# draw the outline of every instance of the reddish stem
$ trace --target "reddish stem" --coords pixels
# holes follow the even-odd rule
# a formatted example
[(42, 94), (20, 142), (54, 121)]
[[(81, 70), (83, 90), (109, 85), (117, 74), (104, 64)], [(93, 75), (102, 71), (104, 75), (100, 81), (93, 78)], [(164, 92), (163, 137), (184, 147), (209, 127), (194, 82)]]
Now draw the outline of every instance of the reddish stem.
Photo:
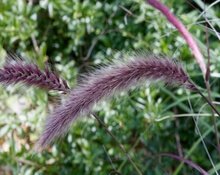
[(204, 78), (205, 78), (206, 72), (207, 70), (205, 62), (200, 50), (199, 49), (195, 41), (192, 36), (183, 24), (176, 18), (174, 14), (171, 13), (168, 7), (167, 7), (159, 1), (157, 0), (147, 0), (147, 2), (155, 8), (162, 12), (163, 14), (171, 24), (173, 24), (175, 27), (181, 34), (188, 44), (192, 51), (196, 59), (196, 60), (200, 67), (203, 73)]

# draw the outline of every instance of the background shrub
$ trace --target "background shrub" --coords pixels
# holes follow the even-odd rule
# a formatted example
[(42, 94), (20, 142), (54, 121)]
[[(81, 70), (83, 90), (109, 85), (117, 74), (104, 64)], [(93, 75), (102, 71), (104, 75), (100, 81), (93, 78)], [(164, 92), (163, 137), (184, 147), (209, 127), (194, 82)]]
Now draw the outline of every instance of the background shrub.
[[(69, 82), (70, 86), (74, 86), (80, 74), (91, 71), (91, 67), (106, 63), (112, 59), (118, 59), (121, 52), (136, 51), (145, 51), (157, 54), (164, 54), (174, 58), (179, 58), (184, 65), (193, 80), (202, 87), (205, 87), (201, 72), (184, 40), (160, 13), (141, 0), (125, 1), (114, 0), (110, 1), (81, 0), (43, 0), (39, 1), (35, 0), (0, 0), (0, 45), (1, 65), (3, 65), (6, 51), (11, 51), (34, 61), (42, 68), (48, 62), (54, 70)], [(180, 163), (168, 157), (159, 157), (158, 153), (167, 152), (186, 156), (211, 174), (215, 172), (202, 143), (203, 138), (216, 169), (220, 168), (219, 161), (219, 154), (216, 147), (215, 133), (213, 128), (210, 107), (203, 107), (205, 103), (198, 95), (180, 88), (159, 87), (154, 85), (138, 88), (126, 93), (122, 93), (115, 98), (103, 103), (95, 108), (99, 116), (124, 146), (143, 174), (198, 174), (198, 172), (186, 165), (179, 167)], [(135, 170), (114, 141), (97, 122), (94, 118), (86, 117), (76, 122), (67, 136), (54, 144), (51, 148), (42, 153), (33, 153), (33, 147), (40, 133), (47, 114), (61, 97), (58, 93), (20, 86), (6, 88), (1, 86), (0, 91), (0, 174), (48, 174), (110, 174), (116, 170), (123, 174), (136, 174)], [(189, 29), (207, 59), (206, 26), (209, 36), (211, 67), (211, 81), (212, 97), (214, 101), (219, 101), (219, 72), (220, 68), (219, 59), (219, 41), (216, 33), (211, 26), (218, 31), (220, 26), (219, 17), (220, 7), (216, 5), (208, 9), (206, 15), (212, 25), (206, 25), (205, 18), (200, 15), (204, 8), (203, 2), (199, 0), (194, 2), (188, 1), (163, 1)], [(192, 113), (201, 113), (201, 116), (197, 115), (197, 124), (201, 133), (202, 137), (197, 133)], [(181, 114), (187, 114), (177, 118), (172, 116)], [(190, 100), (192, 108), (188, 105)]]

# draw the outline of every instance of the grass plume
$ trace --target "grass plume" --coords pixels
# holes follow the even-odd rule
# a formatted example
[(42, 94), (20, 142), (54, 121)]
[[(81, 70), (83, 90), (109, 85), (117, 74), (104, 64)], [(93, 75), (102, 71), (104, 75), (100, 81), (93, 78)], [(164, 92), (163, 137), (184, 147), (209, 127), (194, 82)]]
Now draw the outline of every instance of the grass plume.
[(21, 60), (15, 59), (14, 60), (13, 56), (8, 56), (8, 59), (5, 65), (0, 70), (0, 83), (7, 85), (20, 83), (24, 84), (28, 86), (34, 86), (45, 89), (50, 90), (55, 90), (62, 91), (66, 92), (69, 88), (65, 80), (64, 80), (60, 78), (54, 73), (47, 68), (43, 70), (40, 70), (36, 64), (31, 63), (27, 63)]
[(67, 131), (71, 124), (75, 119), (81, 115), (89, 113), (94, 105), (101, 100), (105, 98), (113, 95), (117, 92), (128, 89), (132, 86), (139, 84), (144, 81), (154, 80), (160, 80), (164, 82), (169, 85), (181, 85), (194, 91), (195, 86), (191, 83), (188, 76), (180, 64), (177, 63), (170, 59), (164, 58), (160, 58), (152, 56), (134, 56), (133, 60), (123, 62), (104, 67), (86, 76), (82, 82), (78, 84), (75, 88), (71, 90), (68, 98), (59, 106), (58, 106), (48, 118), (43, 132), (37, 144), (37, 149), (41, 149), (45, 148), (49, 144), (56, 138), (62, 135)]

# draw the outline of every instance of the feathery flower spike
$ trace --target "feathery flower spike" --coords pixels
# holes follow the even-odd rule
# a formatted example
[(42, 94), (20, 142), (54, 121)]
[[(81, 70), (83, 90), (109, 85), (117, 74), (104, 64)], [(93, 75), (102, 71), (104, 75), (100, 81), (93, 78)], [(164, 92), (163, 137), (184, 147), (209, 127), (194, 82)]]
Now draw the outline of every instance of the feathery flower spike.
[(180, 85), (184, 86), (189, 89), (195, 90), (195, 86), (191, 83), (187, 74), (183, 69), (181, 65), (167, 58), (163, 59), (150, 56), (146, 57), (142, 56), (135, 56), (134, 59), (126, 62), (114, 64), (104, 67), (97, 71), (86, 76), (84, 80), (73, 89), (71, 90), (68, 98), (64, 102), (64, 103), (57, 107), (53, 112), (47, 119), (44, 130), (36, 146), (37, 149), (39, 150), (43, 149), (55, 139), (62, 135), (67, 131), (71, 124), (75, 119), (81, 115), (89, 113), (94, 105), (101, 100), (107, 97), (111, 96), (120, 91), (129, 89), (129, 87), (134, 86), (144, 81), (151, 80), (160, 80), (164, 81), (167, 85)]
[(6, 63), (3, 68), (0, 69), (0, 83), (4, 84), (5, 85), (13, 84), (22, 83), (28, 86), (34, 86), (50, 90), (55, 90), (62, 91), (66, 92), (69, 88), (65, 80), (59, 78), (56, 74), (52, 72), (47, 68), (45, 70), (41, 70), (36, 66), (38, 65), (30, 63), (26, 63), (23, 61), (18, 59), (14, 60), (9, 55), (9, 59)]

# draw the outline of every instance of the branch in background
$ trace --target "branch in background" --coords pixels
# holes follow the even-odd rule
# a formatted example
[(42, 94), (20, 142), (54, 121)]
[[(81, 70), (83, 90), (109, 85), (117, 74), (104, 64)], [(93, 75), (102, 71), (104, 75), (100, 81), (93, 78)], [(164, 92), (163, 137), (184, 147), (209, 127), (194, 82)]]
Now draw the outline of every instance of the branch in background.
[(45, 89), (52, 90), (56, 90), (66, 92), (69, 88), (65, 80), (59, 78), (56, 74), (52, 72), (47, 68), (44, 70), (40, 70), (36, 64), (25, 63), (24, 61), (20, 60), (12, 60), (13, 56), (8, 56), (8, 60), (4, 66), (4, 67), (0, 69), (0, 83), (7, 85), (20, 83), (24, 84), (28, 86), (34, 86)]
[[(210, 49), (209, 38), (208, 27), (208, 23), (209, 25), (211, 24), (207, 18), (206, 13), (206, 7), (204, 2), (204, 16), (206, 23), (207, 21), (205, 29), (206, 37), (207, 54), (208, 61), (207, 66), (207, 71), (205, 79), (206, 86), (207, 88), (209, 102), (210, 101), (212, 102), (211, 92), (210, 81), (210, 64), (211, 66), (210, 59), (211, 59), (210, 54)], [(213, 125), (215, 130), (215, 134), (217, 146), (218, 153), (220, 154), (220, 144), (219, 139), (218, 128), (216, 123), (216, 119), (214, 115), (214, 111), (212, 109), (213, 118), (212, 116)], [(213, 28), (214, 30), (215, 32), (215, 28)], [(214, 105), (213, 102), (212, 104)]]
[(192, 51), (196, 59), (196, 60), (200, 67), (202, 71), (204, 79), (205, 79), (206, 73), (206, 65), (203, 57), (199, 48), (191, 35), (184, 25), (176, 18), (174, 14), (171, 13), (168, 7), (167, 7), (159, 1), (157, 0), (147, 0), (147, 2), (155, 8), (162, 12), (162, 14), (166, 17), (169, 22), (175, 26), (175, 27), (181, 34), (188, 44)]
[(186, 164), (200, 172), (202, 175), (208, 175), (208, 172), (206, 171), (197, 164), (193, 162), (192, 161), (179, 156), (171, 153), (162, 153), (158, 155), (162, 156), (169, 157), (180, 161)]
[(38, 45), (37, 41), (33, 33), (31, 36), (31, 39), (36, 53), (39, 54), (40, 53), (40, 49)]
[(115, 135), (113, 135), (111, 131), (110, 131), (105, 123), (100, 119), (99, 118), (95, 113), (92, 113), (92, 116), (98, 121), (100, 125), (102, 125), (105, 130), (114, 140), (118, 145), (121, 150), (126, 156), (129, 161), (135, 169), (139, 175), (142, 175), (142, 173), (139, 169), (135, 163), (132, 159), (130, 155), (126, 150), (123, 145), (119, 142)]

